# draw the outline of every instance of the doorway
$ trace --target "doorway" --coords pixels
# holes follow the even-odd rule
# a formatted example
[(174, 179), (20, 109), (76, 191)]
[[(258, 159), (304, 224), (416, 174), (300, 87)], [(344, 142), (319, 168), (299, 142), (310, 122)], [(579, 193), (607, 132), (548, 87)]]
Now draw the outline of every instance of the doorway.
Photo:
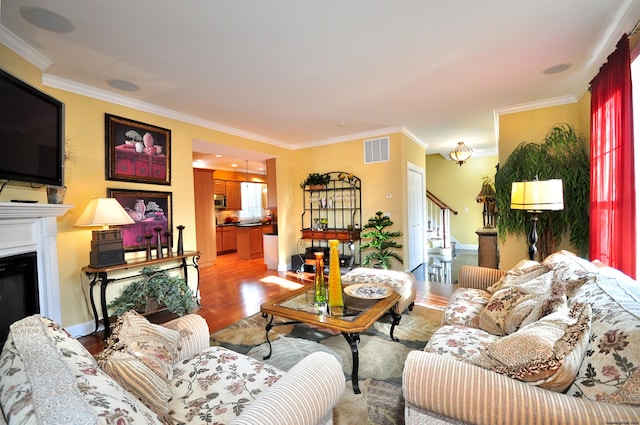
[(407, 241), (408, 265), (409, 270), (413, 270), (426, 262), (425, 251), (425, 218), (426, 202), (425, 179), (425, 170), (413, 164), (408, 163), (407, 172)]

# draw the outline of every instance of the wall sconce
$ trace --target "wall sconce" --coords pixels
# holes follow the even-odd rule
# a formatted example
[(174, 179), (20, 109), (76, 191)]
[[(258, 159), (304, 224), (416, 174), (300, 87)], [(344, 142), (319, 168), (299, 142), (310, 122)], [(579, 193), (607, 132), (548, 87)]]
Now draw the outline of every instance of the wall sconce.
[(538, 240), (537, 229), (537, 222), (539, 214), (544, 211), (557, 210), (563, 210), (564, 206), (563, 201), (563, 188), (561, 179), (555, 179), (543, 181), (538, 181), (537, 175), (533, 181), (515, 182), (512, 183), (511, 199), (511, 209), (528, 211), (531, 215), (532, 224), (528, 238), (529, 246), (529, 259), (533, 261), (538, 250), (536, 245)]
[(134, 224), (135, 222), (119, 203), (115, 198), (94, 198), (89, 203), (74, 225), (81, 227), (102, 226), (104, 230), (96, 230), (92, 231), (92, 236), (90, 256), (90, 267), (103, 267), (121, 264), (125, 264), (124, 256), (124, 252), (121, 233), (119, 229), (109, 229), (109, 225), (117, 225)]
[(464, 145), (464, 142), (459, 142), (456, 148), (449, 153), (449, 158), (458, 163), (460, 166), (467, 160), (471, 157), (473, 153), (472, 149)]

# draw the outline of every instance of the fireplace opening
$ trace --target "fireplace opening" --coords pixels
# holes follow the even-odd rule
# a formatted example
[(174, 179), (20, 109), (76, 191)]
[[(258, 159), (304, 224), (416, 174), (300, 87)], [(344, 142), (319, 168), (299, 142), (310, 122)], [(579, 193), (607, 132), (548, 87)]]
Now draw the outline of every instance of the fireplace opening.
[(9, 326), (16, 321), (36, 313), (40, 312), (38, 287), (37, 258), (36, 252), (32, 252), (0, 258), (0, 348), (4, 345), (9, 333)]

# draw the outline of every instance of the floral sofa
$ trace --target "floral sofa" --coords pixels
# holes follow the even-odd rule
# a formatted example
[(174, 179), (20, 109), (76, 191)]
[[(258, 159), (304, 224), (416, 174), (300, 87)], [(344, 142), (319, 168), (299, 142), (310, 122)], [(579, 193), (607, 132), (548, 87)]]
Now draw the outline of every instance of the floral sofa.
[(405, 399), (405, 419), (407, 424), (617, 424), (640, 424), (640, 286), (628, 276), (597, 261), (589, 262), (564, 250), (548, 256), (542, 263), (523, 261), (508, 272), (463, 265), (459, 275), (459, 287), (452, 295), (444, 313), (442, 326), (430, 339), (423, 351), (413, 351), (408, 355), (403, 375), (403, 388)]
[(209, 329), (204, 319), (196, 315), (187, 315), (161, 326), (152, 324), (135, 312), (121, 316), (104, 352), (95, 358), (59, 325), (39, 315), (30, 316), (13, 324), (0, 357), (0, 423), (19, 424), (237, 424), (312, 424), (332, 422), (332, 409), (344, 390), (345, 382), (341, 367), (334, 357), (322, 352), (310, 354), (286, 374), (266, 364), (221, 347), (209, 347)]

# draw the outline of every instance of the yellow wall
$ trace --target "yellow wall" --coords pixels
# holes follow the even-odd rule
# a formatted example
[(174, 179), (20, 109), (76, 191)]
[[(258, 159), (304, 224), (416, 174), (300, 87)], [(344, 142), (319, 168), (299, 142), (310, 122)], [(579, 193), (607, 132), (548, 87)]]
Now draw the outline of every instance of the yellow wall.
[[(88, 280), (79, 272), (89, 261), (91, 231), (73, 226), (79, 215), (91, 198), (105, 196), (108, 188), (168, 191), (173, 193), (173, 224), (185, 224), (184, 239), (185, 250), (196, 250), (194, 203), (192, 169), (192, 140), (198, 140), (266, 153), (276, 158), (278, 202), (279, 264), (288, 264), (300, 238), (300, 217), (302, 213), (302, 199), (299, 184), (308, 173), (342, 170), (356, 174), (363, 182), (363, 222), (380, 210), (390, 213), (397, 229), (406, 232), (405, 223), (406, 161), (410, 162), (424, 169), (424, 149), (403, 134), (390, 134), (392, 161), (364, 166), (362, 139), (343, 143), (293, 151), (118, 105), (41, 85), (42, 73), (35, 67), (0, 44), (0, 61), (2, 68), (65, 103), (65, 136), (72, 155), (65, 165), (67, 192), (65, 203), (74, 205), (73, 209), (58, 221), (58, 247), (62, 319), (62, 325), (66, 327), (93, 321), (87, 301)], [(105, 180), (105, 148), (104, 113), (121, 116), (171, 130), (172, 177), (171, 186), (109, 181)], [(0, 194), (0, 203), (13, 199), (31, 199), (46, 202), (45, 188), (36, 189), (10, 184)], [(107, 299), (113, 298), (122, 288), (110, 284)], [(127, 259), (142, 256), (141, 252), (127, 254)], [(386, 193), (394, 194), (394, 199), (386, 199)], [(97, 303), (100, 295), (96, 291)]]
[[(303, 149), (295, 151), (293, 165), (288, 179), (294, 184), (288, 187), (289, 193), (285, 196), (280, 193), (280, 169), (278, 168), (278, 186), (279, 218), (283, 213), (294, 217), (295, 227), (284, 229), (288, 241), (289, 255), (295, 254), (296, 243), (300, 236), (302, 205), (302, 191), (299, 186), (309, 173), (315, 172), (322, 173), (334, 171), (344, 171), (352, 173), (361, 179), (362, 187), (362, 225), (379, 210), (389, 214), (394, 224), (390, 231), (403, 231), (403, 249), (401, 255), (405, 261), (408, 257), (406, 250), (406, 199), (407, 161), (423, 169), (425, 168), (424, 148), (402, 133), (389, 134), (390, 146), (390, 161), (370, 164), (364, 164), (363, 138), (341, 143)], [(288, 201), (284, 212), (280, 204), (282, 197)], [(403, 266), (394, 261), (394, 269), (404, 270)], [(392, 198), (387, 198), (386, 194), (391, 194)], [(279, 233), (284, 230), (279, 225)]]
[(475, 199), (482, 187), (483, 177), (487, 176), (493, 181), (498, 161), (497, 155), (481, 157), (473, 157), (461, 166), (450, 160), (446, 160), (439, 154), (429, 154), (426, 159), (427, 169), (427, 189), (454, 210), (458, 211), (458, 215), (450, 214), (451, 234), (458, 243), (465, 245), (478, 245), (478, 237), (475, 231), (483, 226), (483, 204), (478, 204)]
[[(575, 129), (584, 135), (588, 144), (590, 127), (590, 95), (587, 93), (576, 103), (562, 105), (509, 114), (501, 115), (499, 119), (499, 158), (501, 165), (505, 162), (516, 147), (522, 142), (542, 142), (548, 130), (557, 124), (566, 123), (573, 125)], [(518, 238), (509, 234), (504, 241), (500, 241), (500, 268), (506, 270), (512, 268), (518, 261), (528, 258), (528, 247), (526, 238)], [(565, 238), (559, 248), (571, 250)]]
[[(58, 219), (58, 247), (62, 320), (63, 327), (91, 321), (92, 316), (86, 301), (87, 280), (81, 276), (80, 269), (89, 263), (91, 232), (84, 228), (74, 227), (74, 223), (91, 198), (106, 196), (107, 188), (131, 189), (173, 192), (173, 223), (185, 225), (184, 238), (184, 250), (196, 250), (193, 179), (192, 174), (192, 140), (195, 139), (236, 146), (260, 152), (269, 153), (282, 159), (279, 168), (288, 168), (288, 151), (280, 148), (144, 112), (42, 85), (40, 71), (5, 47), (0, 44), (0, 61), (2, 68), (65, 103), (65, 133), (67, 144), (71, 151), (71, 157), (65, 165), (67, 192), (65, 203), (74, 205), (73, 209), (63, 217)], [(104, 127), (105, 113), (121, 116), (171, 130), (172, 177), (170, 186), (109, 181), (105, 180), (105, 140)], [(46, 202), (45, 188), (36, 189), (9, 184), (0, 195), (0, 201), (5, 202), (11, 199), (31, 199)], [(287, 226), (287, 217), (281, 217), (280, 225)], [(279, 169), (279, 177), (286, 178), (288, 173)], [(119, 290), (110, 286), (109, 297)], [(144, 254), (140, 252), (127, 254), (127, 258)]]

